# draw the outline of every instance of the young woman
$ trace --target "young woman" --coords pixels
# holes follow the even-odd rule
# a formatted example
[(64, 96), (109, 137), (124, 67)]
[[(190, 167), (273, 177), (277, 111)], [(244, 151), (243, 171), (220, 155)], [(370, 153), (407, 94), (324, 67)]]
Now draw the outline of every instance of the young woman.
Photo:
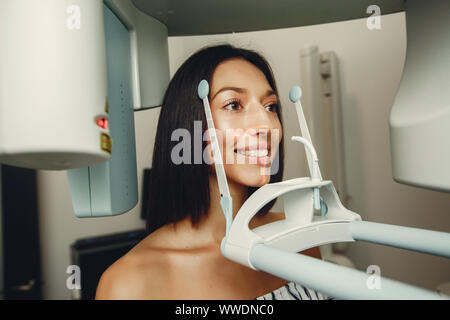
[[(220, 193), (211, 154), (208, 150), (209, 140), (203, 141), (202, 137), (207, 128), (204, 106), (197, 94), (197, 86), (203, 78), (208, 81), (210, 88), (208, 97), (216, 130), (220, 135), (222, 156), (230, 193), (233, 199), (233, 218), (248, 197), (263, 184), (282, 181), (283, 169), (283, 146), (281, 108), (276, 84), (271, 68), (265, 59), (256, 52), (224, 44), (201, 49), (186, 60), (171, 80), (164, 97), (158, 124), (152, 162), (152, 175), (149, 194), (149, 208), (147, 216), (147, 226), (148, 236), (103, 273), (97, 288), (96, 299), (253, 299), (257, 298), (290, 299), (322, 299), (326, 297), (319, 293), (262, 271), (257, 271), (227, 259), (221, 254), (220, 245), (225, 233), (225, 218), (220, 205)], [(284, 213), (269, 212), (275, 201), (271, 201), (250, 222), (250, 229), (284, 218)], [(180, 153), (180, 134), (189, 132), (191, 139)], [(319, 247), (300, 252), (320, 259)], [(274, 168), (275, 160), (279, 162), (278, 169), (270, 172), (270, 167)], [(201, 151), (196, 136), (200, 138)]]

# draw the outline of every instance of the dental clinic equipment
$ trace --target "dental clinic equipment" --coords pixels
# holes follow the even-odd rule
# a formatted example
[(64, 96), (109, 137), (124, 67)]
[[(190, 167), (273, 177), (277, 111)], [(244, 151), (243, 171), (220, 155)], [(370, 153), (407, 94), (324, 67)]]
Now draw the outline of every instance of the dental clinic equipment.
[(206, 80), (202, 80), (198, 87), (198, 95), (203, 101), (206, 117), (208, 129), (208, 133), (210, 136), (211, 145), (214, 163), (218, 180), (219, 189), (220, 193), (220, 203), (226, 219), (226, 234), (228, 234), (232, 221), (233, 206), (232, 205), (232, 198), (230, 194), (227, 181), (226, 176), (223, 165), (221, 152), (217, 141), (217, 137), (209, 102), (207, 97), (209, 92), (209, 85)]
[[(304, 114), (303, 109), (300, 103), (300, 99), (302, 92), (300, 87), (296, 86), (291, 88), (289, 95), (291, 101), (295, 103), (297, 113), (302, 134), (305, 138), (299, 137), (294, 136), (290, 139), (303, 143), (308, 152), (306, 154), (308, 163), (310, 170), (311, 179), (314, 181), (321, 181), (322, 177), (319, 166), (318, 161), (317, 153), (311, 142), (312, 140), (309, 132)], [(320, 210), (321, 206), (320, 203), (319, 188), (315, 186), (314, 191), (314, 210)]]
[[(221, 243), (221, 252), (225, 257), (255, 270), (261, 270), (291, 281), (307, 286), (332, 297), (346, 299), (446, 299), (450, 298), (434, 292), (389, 279), (380, 277), (381, 288), (371, 290), (367, 283), (368, 276), (366, 273), (295, 253), (314, 247), (330, 243), (360, 240), (437, 255), (450, 258), (450, 233), (361, 221), (361, 216), (343, 207), (332, 181), (322, 181), (317, 155), (310, 139), (309, 133), (300, 102), (301, 92), (300, 87), (293, 87), (290, 92), (290, 98), (295, 104), (303, 137), (292, 136), (292, 140), (303, 143), (307, 152), (311, 178), (306, 177), (266, 184), (253, 193), (244, 203), (233, 220), (232, 215), (232, 199), (228, 191), (227, 183), (208, 99), (209, 87), (207, 80), (202, 80), (198, 86), (198, 95), (204, 105), (221, 196), (221, 206), (226, 219), (226, 234)], [(284, 199), (285, 218), (250, 230), (248, 224), (264, 205), (280, 196)], [(314, 209), (321, 209), (322, 215), (314, 215)]]
[[(40, 170), (67, 170), (74, 212), (77, 217), (110, 216), (127, 212), (136, 205), (138, 196), (134, 129), (134, 112), (161, 106), (170, 77), (167, 39), (171, 36), (229, 33), (235, 22), (239, 22), (240, 31), (254, 31), (340, 21), (367, 17), (365, 4), (359, 0), (344, 4), (329, 0), (324, 11), (322, 2), (308, 1), (290, 2), (290, 11), (296, 13), (290, 17), (277, 13), (285, 9), (286, 1), (272, 1), (269, 5), (256, 7), (260, 16), (270, 15), (271, 19), (244, 19), (248, 12), (234, 8), (232, 4), (224, 2), (223, 6), (233, 13), (226, 24), (217, 24), (217, 10), (210, 10), (209, 20), (192, 18), (186, 25), (186, 15), (198, 16), (198, 6), (183, 7), (175, 2), (173, 8), (183, 10), (183, 14), (172, 14), (170, 20), (161, 19), (159, 6), (169, 1), (101, 0), (74, 0), (69, 3), (58, 0), (2, 0), (0, 14), (0, 89), (0, 163)], [(332, 181), (323, 181), (300, 102), (301, 90), (294, 88), (289, 96), (296, 106), (302, 136), (293, 136), (292, 140), (304, 144), (311, 177), (298, 178), (266, 185), (258, 189), (242, 206), (233, 221), (232, 202), (218, 146), (208, 100), (209, 89), (206, 82), (198, 93), (204, 104), (213, 141), (212, 145), (221, 198), (221, 206), (226, 218), (226, 235), (221, 244), (223, 256), (256, 270), (262, 270), (303, 284), (337, 298), (391, 298), (395, 299), (442, 298), (434, 293), (384, 278), (381, 279), (381, 290), (369, 290), (366, 284), (368, 274), (294, 253), (323, 244), (360, 240), (449, 257), (449, 233), (367, 222), (342, 204)], [(390, 131), (392, 175), (396, 182), (450, 193), (450, 146), (441, 142), (450, 140), (450, 96), (448, 70), (450, 66), (450, 1), (379, 0), (384, 14), (405, 11), (407, 38), (406, 56), (402, 79), (390, 115)], [(286, 219), (250, 230), (247, 223), (268, 201), (283, 196)], [(202, 8), (214, 7), (215, 2), (203, 1)], [(343, 179), (336, 178), (334, 182), (338, 188)], [(109, 120), (109, 127), (104, 125), (99, 119)], [(319, 14), (310, 16), (310, 9)], [(430, 166), (430, 155), (435, 155)], [(345, 204), (345, 192), (341, 196)]]

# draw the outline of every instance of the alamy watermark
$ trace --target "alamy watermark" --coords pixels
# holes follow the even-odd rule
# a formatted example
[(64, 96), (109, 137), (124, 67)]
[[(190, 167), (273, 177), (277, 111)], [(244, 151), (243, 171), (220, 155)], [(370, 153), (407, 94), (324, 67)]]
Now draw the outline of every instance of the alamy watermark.
[[(279, 156), (280, 130), (276, 129), (257, 129), (251, 128), (245, 130), (241, 128), (234, 128), (223, 131), (218, 129), (214, 129), (221, 156), (218, 163), (223, 164), (261, 164), (261, 161), (265, 161), (261, 167), (261, 174), (268, 175), (273, 175), (277, 173), (279, 169)], [(194, 127), (193, 138), (189, 129), (181, 128), (175, 129), (171, 135), (171, 141), (179, 142), (171, 149), (171, 160), (175, 165), (186, 164), (200, 164), (205, 163), (210, 165), (214, 163), (214, 157), (211, 137), (215, 137), (212, 133), (213, 128), (202, 131), (202, 121), (194, 121)], [(253, 154), (245, 154), (244, 149), (250, 146), (257, 147)], [(211, 141), (204, 150), (202, 150), (203, 141)], [(236, 137), (239, 137), (237, 144), (235, 144)], [(224, 154), (224, 150), (228, 151)]]
[(369, 265), (366, 271), (369, 274), (371, 274), (366, 281), (366, 287), (370, 290), (380, 290), (381, 288), (381, 274), (380, 267), (377, 265)]
[(71, 5), (67, 7), (66, 11), (69, 16), (67, 17), (66, 21), (66, 25), (69, 30), (77, 30), (81, 29), (81, 8), (77, 5)]
[(371, 16), (367, 18), (366, 24), (368, 29), (372, 30), (376, 29), (377, 30), (381, 29), (381, 10), (379, 6), (377, 5), (370, 5), (365, 12), (369, 14), (372, 13), (372, 15)]
[(70, 275), (69, 276), (66, 281), (66, 285), (67, 289), (72, 290), (77, 289), (81, 289), (81, 271), (79, 266), (77, 265), (69, 265), (66, 270), (66, 273)]

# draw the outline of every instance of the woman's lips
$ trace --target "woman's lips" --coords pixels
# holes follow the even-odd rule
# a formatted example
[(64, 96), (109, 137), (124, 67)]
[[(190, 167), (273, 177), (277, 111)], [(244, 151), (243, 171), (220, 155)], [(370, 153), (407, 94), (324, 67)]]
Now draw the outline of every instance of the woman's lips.
[[(271, 162), (271, 153), (269, 148), (268, 153), (268, 154), (264, 156), (254, 156), (246, 155), (241, 153), (237, 153), (237, 151), (233, 151), (235, 152), (237, 156), (245, 157), (245, 159), (248, 159), (248, 164), (256, 164), (258, 165), (267, 167), (270, 166)], [(247, 164), (247, 161), (244, 163)]]

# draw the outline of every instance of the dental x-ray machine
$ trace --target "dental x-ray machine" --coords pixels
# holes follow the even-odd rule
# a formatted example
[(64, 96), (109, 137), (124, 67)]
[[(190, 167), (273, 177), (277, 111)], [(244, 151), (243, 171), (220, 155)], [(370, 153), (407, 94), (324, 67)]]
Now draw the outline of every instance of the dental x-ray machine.
[[(134, 127), (134, 111), (160, 106), (169, 79), (166, 17), (163, 13), (166, 7), (140, 0), (1, 0), (0, 7), (0, 162), (20, 167), (47, 170), (67, 170), (74, 211), (78, 217), (97, 217), (121, 214), (133, 208), (137, 202), (137, 181)], [(450, 233), (362, 221), (361, 216), (345, 208), (341, 202), (332, 181), (322, 180), (318, 159), (302, 109), (300, 87), (293, 86), (288, 97), (295, 105), (301, 131), (292, 140), (304, 144), (311, 176), (267, 184), (260, 188), (247, 199), (233, 220), (232, 203), (208, 101), (209, 83), (203, 81), (198, 84), (198, 95), (204, 105), (221, 196), (221, 206), (226, 219), (226, 235), (221, 244), (221, 252), (227, 258), (256, 270), (261, 270), (315, 289), (334, 298), (357, 299), (446, 299), (450, 297), (382, 277), (381, 290), (370, 290), (366, 284), (368, 274), (296, 253), (306, 249), (330, 243), (361, 240), (450, 258)], [(404, 7), (406, 13), (408, 49), (402, 80), (390, 118), (393, 173), (395, 181), (450, 193), (450, 144), (441, 142), (450, 142), (450, 96), (448, 72), (450, 65), (450, 1), (380, 1), (393, 12)], [(248, 226), (251, 219), (265, 204), (278, 197), (283, 197), (286, 218), (251, 230)], [(297, 20), (281, 19), (265, 19), (266, 28), (297, 26)], [(365, 9), (363, 1), (350, 0), (348, 4), (350, 14), (340, 20), (358, 17), (353, 10)], [(269, 9), (275, 12), (280, 1), (261, 1), (261, 10)], [(192, 32), (200, 34), (204, 24), (202, 19), (192, 19)], [(298, 12), (303, 11), (302, 2), (292, 2)], [(212, 19), (209, 23), (211, 28), (219, 28)], [(205, 0), (204, 8), (215, 4)], [(246, 30), (254, 30), (255, 26), (247, 26)], [(320, 19), (313, 23), (330, 22)], [(137, 8), (147, 8), (147, 14)]]

